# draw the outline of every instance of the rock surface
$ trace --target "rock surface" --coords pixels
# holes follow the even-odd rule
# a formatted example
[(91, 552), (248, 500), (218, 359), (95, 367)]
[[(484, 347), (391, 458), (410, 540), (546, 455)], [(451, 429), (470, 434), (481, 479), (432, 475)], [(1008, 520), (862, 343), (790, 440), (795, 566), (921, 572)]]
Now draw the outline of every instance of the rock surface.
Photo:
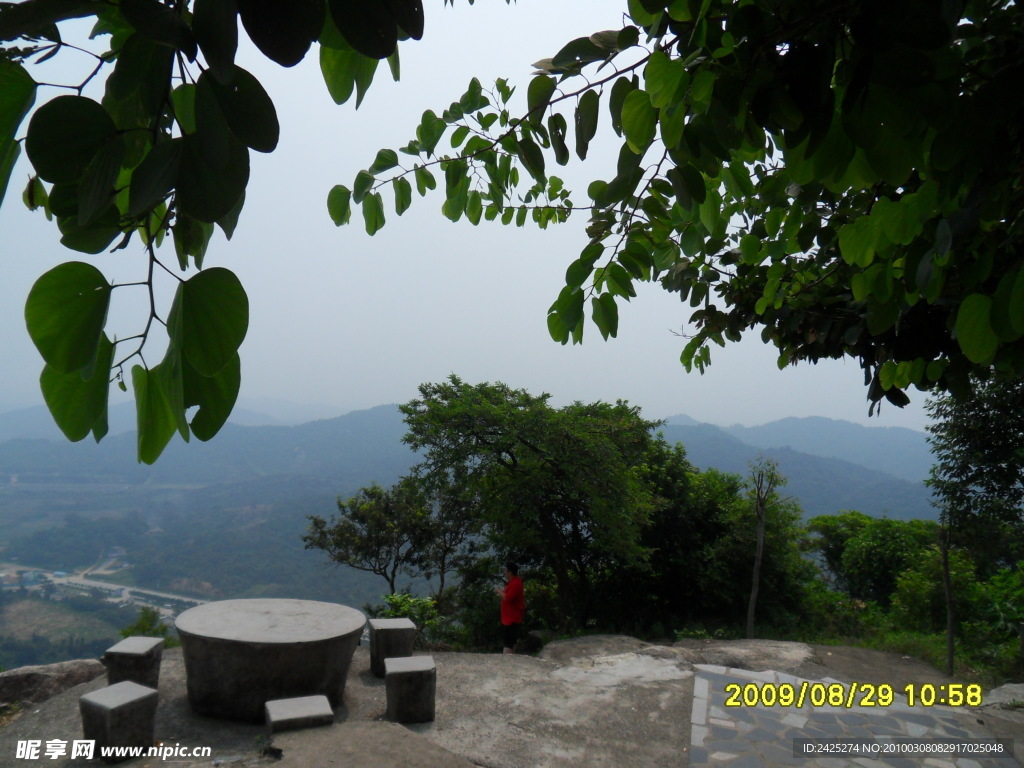
[[(437, 705), (435, 722), (404, 726), (385, 722), (385, 681), (372, 675), (367, 648), (356, 649), (342, 705), (335, 710), (335, 725), (273, 735), (274, 756), (260, 754), (267, 741), (263, 727), (198, 717), (187, 706), (181, 650), (167, 651), (162, 666), (156, 736), (168, 748), (211, 747), (211, 757), (192, 759), (180, 754), (170, 759), (177, 768), (270, 768), (328, 768), (358, 765), (362, 768), (576, 768), (580, 766), (679, 768), (688, 766), (694, 664), (727, 664), (761, 670), (770, 668), (811, 679), (832, 678), (899, 685), (947, 680), (942, 675), (919, 661), (863, 649), (825, 647), (770, 641), (687, 641), (659, 646), (626, 637), (596, 636), (549, 644), (537, 657), (519, 655), (432, 653), (437, 667)], [(97, 765), (80, 759), (14, 760), (18, 740), (81, 739), (77, 697), (106, 683), (95, 679), (28, 710), (0, 732), (0, 764), (31, 768)], [(964, 714), (992, 729), (994, 735), (1022, 739), (1024, 713), (987, 707)], [(157, 766), (163, 762), (153, 758), (128, 761), (125, 766)]]
[(72, 687), (85, 683), (105, 674), (105, 668), (99, 660), (88, 659), (61, 662), (49, 665), (29, 666), (0, 672), (0, 702), (11, 704), (22, 702), (41, 703)]

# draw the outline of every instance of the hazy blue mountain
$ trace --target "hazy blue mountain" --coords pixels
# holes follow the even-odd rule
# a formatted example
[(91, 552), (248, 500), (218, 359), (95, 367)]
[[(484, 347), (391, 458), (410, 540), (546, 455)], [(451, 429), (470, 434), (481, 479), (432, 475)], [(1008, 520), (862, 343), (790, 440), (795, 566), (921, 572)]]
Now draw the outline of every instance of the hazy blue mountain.
[(936, 512), (930, 503), (930, 493), (923, 483), (903, 479), (841, 459), (818, 456), (788, 448), (761, 448), (744, 442), (724, 429), (706, 424), (689, 425), (670, 423), (661, 429), (667, 441), (683, 443), (690, 461), (701, 469), (712, 467), (725, 471), (746, 475), (749, 470), (749, 463), (761, 455), (777, 460), (781, 472), (789, 481), (783, 492), (797, 499), (808, 517), (851, 509), (871, 515), (904, 519), (919, 518), (935, 519)]
[(17, 439), (0, 442), (0, 478), (18, 474), (20, 483), (61, 482), (148, 484), (165, 483), (183, 486), (207, 485), (277, 475), (301, 475), (338, 489), (354, 489), (373, 480), (391, 483), (414, 462), (414, 456), (400, 441), (405, 429), (397, 406), (390, 405), (293, 427), (275, 426), (246, 427), (228, 423), (213, 441), (204, 443), (194, 439), (188, 445), (175, 436), (157, 463), (152, 466), (137, 464), (135, 433), (110, 434), (98, 445), (90, 437), (72, 445), (59, 434), (53, 439)]
[[(0, 413), (0, 442), (18, 438), (33, 439), (65, 440), (44, 404)], [(115, 435), (134, 431), (136, 426), (136, 413), (134, 403), (119, 403), (109, 409), (108, 418), (108, 435)], [(253, 426), (283, 424), (278, 418), (256, 410), (236, 406), (231, 415), (229, 423), (241, 426)]]
[(819, 417), (792, 417), (755, 427), (733, 426), (725, 428), (728, 433), (751, 445), (767, 448), (789, 447), (796, 451), (826, 457), (838, 458), (911, 481), (922, 481), (928, 477), (933, 461), (926, 433), (898, 427), (869, 427), (848, 422)]

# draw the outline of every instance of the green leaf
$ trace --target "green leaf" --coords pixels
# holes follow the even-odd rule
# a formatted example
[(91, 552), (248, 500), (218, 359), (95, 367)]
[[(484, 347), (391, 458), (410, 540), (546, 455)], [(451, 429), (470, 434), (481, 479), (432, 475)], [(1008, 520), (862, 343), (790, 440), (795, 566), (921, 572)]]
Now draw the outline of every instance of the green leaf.
[(590, 142), (596, 134), (599, 110), (599, 96), (594, 90), (588, 90), (582, 95), (575, 111), (575, 120), (576, 140), (575, 145), (577, 156), (582, 160), (586, 159)]
[[(225, 235), (226, 239), (230, 241), (238, 222), (245, 200), (245, 192), (243, 191), (235, 205), (229, 212), (215, 222), (221, 228)], [(202, 264), (200, 260), (196, 265), (201, 268)]]
[(92, 431), (97, 442), (107, 433), (107, 408), (109, 385), (109, 375), (113, 359), (114, 348), (105, 333), (101, 333), (95, 362), (87, 377), (82, 370), (61, 374), (47, 364), (40, 375), (40, 386), (45, 401), (55, 422), (67, 439), (73, 442), (81, 441)]
[(184, 382), (182, 346), (184, 333), (182, 303), (184, 295), (183, 284), (179, 283), (166, 323), (169, 341), (164, 358), (159, 365), (152, 368), (152, 373), (158, 377), (163, 392), (174, 416), (176, 428), (184, 441), (189, 442), (190, 436), (184, 398)]
[(395, 204), (396, 214), (400, 216), (410, 207), (412, 198), (412, 186), (406, 177), (400, 177), (395, 180), (393, 185), (395, 197)]
[(20, 154), (20, 145), (16, 142), (10, 142), (5, 149), (0, 147), (0, 206), (2, 204), (13, 168)]
[(343, 104), (351, 98), (352, 92), (356, 93), (356, 108), (358, 109), (372, 81), (379, 63), (378, 59), (367, 57), (351, 49), (340, 50), (321, 45), (320, 50), (320, 65), (324, 81), (332, 98), (336, 104)]
[(176, 138), (168, 141), (162, 141), (153, 146), (140, 164), (132, 173), (129, 200), (128, 215), (134, 217), (139, 216), (158, 205), (166, 196), (173, 186), (177, 177), (182, 153), (182, 139)]
[(526, 136), (524, 136), (517, 141), (518, 156), (530, 174), (539, 182), (543, 183), (546, 181), (544, 156), (540, 148), (533, 140)]
[(238, 44), (237, 11), (235, 0), (194, 0), (193, 7), (192, 29), (199, 47), (214, 77), (223, 84), (230, 84), (234, 71), (234, 59)]
[(552, 308), (556, 312), (568, 333), (581, 324), (584, 316), (584, 309), (585, 297), (584, 292), (566, 284), (560, 292)]
[(400, 52), (397, 47), (392, 55), (388, 56), (386, 60), (394, 82), (398, 82), (400, 79), (401, 64), (400, 66)]
[(197, 46), (191, 30), (177, 11), (155, 0), (121, 0), (120, 7), (125, 19), (137, 30), (155, 42), (180, 50), (185, 53), (190, 61), (195, 59), (197, 52)]
[(94, 266), (80, 262), (68, 262), (51, 269), (39, 278), (31, 289), (26, 303), (25, 316), (29, 334), (44, 360), (57, 374), (65, 374), (93, 366), (106, 318), (111, 288), (102, 274)]
[(609, 102), (609, 109), (612, 128), (617, 135), (622, 136), (621, 117), (622, 106), (628, 94), (635, 90), (636, 86), (632, 79), (624, 76), (617, 79), (612, 87)]
[(132, 368), (132, 380), (134, 393), (136, 400), (137, 426), (137, 461), (152, 464), (157, 460), (176, 431), (177, 421), (164, 386), (158, 366), (151, 371), (137, 365)]
[(617, 306), (614, 297), (611, 293), (605, 293), (598, 297), (592, 298), (592, 316), (604, 340), (617, 335), (618, 315)]
[(556, 84), (554, 78), (544, 75), (538, 75), (533, 77), (529, 85), (527, 94), (528, 104), (528, 119), (532, 125), (537, 126), (542, 124), (549, 101), (556, 88)]
[(70, 249), (89, 254), (97, 254), (107, 249), (116, 237), (122, 234), (117, 209), (112, 205), (100, 214), (93, 222), (86, 226), (79, 225), (77, 214), (58, 218), (57, 224), (61, 234), (60, 243)]
[[(328, 0), (328, 7), (335, 24), (348, 43), (356, 50), (365, 56), (377, 59), (384, 59), (393, 54), (395, 50), (398, 36), (398, 27), (391, 3), (365, 3), (360, 0)], [(419, 11), (420, 20), (418, 30), (422, 32), (422, 7)]]
[(954, 329), (959, 346), (967, 358), (973, 363), (982, 364), (990, 362), (998, 349), (999, 341), (990, 323), (991, 298), (982, 294), (975, 293), (968, 296), (962, 301), (958, 310)]
[(5, 58), (0, 58), (0, 204), (2, 201), (14, 162), (20, 151), (19, 146), (14, 140), (18, 128), (35, 101), (36, 84), (21, 65)]
[(469, 134), (470, 128), (466, 125), (462, 125), (455, 129), (450, 140), (452, 148), (457, 148), (465, 141)]
[(556, 163), (560, 165), (566, 165), (570, 157), (570, 152), (566, 144), (565, 139), (567, 131), (567, 123), (565, 117), (559, 113), (554, 113), (549, 117), (548, 124), (548, 129), (552, 147), (554, 151)]
[(474, 226), (479, 224), (482, 214), (482, 201), (480, 193), (475, 190), (470, 190), (468, 197), (468, 201), (466, 207), (466, 214), (467, 218)]
[(638, 44), (639, 42), (639, 31), (637, 27), (632, 26), (628, 26), (619, 31), (617, 35), (616, 46), (619, 51), (625, 50)]
[(707, 186), (703, 176), (697, 169), (689, 165), (672, 168), (667, 174), (668, 179), (672, 185), (675, 194), (680, 205), (687, 209), (692, 209), (696, 205), (700, 205), (704, 203), (707, 197)]
[(173, 236), (176, 253), (181, 270), (186, 271), (189, 266), (189, 258), (192, 258), (197, 268), (201, 268), (202, 264), (209, 241), (213, 233), (213, 224), (202, 222), (184, 213), (179, 213), (173, 231)]
[(564, 344), (568, 343), (569, 335), (569, 330), (562, 319), (558, 312), (552, 307), (549, 311), (547, 317), (547, 326), (550, 337), (555, 341)]
[(1018, 273), (1012, 288), (1009, 311), (1011, 322), (1015, 331), (1024, 335), (1024, 269), (1021, 269)]
[(656, 50), (651, 56), (645, 69), (645, 78), (646, 90), (649, 95), (650, 103), (656, 108), (662, 108), (679, 101), (679, 95), (686, 87), (688, 78), (683, 61), (676, 59), (672, 59), (662, 51)]
[(701, 112), (706, 112), (711, 102), (716, 76), (714, 71), (707, 69), (701, 69), (693, 79), (690, 92), (690, 100), (695, 110)]
[(313, 41), (317, 38), (324, 26), (325, 12), (323, 0), (291, 0), (287, 2), (266, 2), (262, 0), (237, 0), (239, 14), (250, 39), (267, 57), (285, 67), (290, 67), (301, 61)]
[(184, 137), (178, 177), (176, 198), (181, 210), (201, 221), (212, 223), (221, 219), (231, 212), (245, 191), (249, 176), (249, 150), (233, 136), (228, 135), (227, 152), (217, 160), (210, 160), (197, 133)]
[(1018, 307), (1013, 306), (1013, 296), (1014, 286), (1020, 278), (1021, 269), (1017, 269), (1003, 275), (993, 296), (990, 314), (990, 322), (994, 331), (1001, 342), (1013, 342), (1023, 334), (1015, 328), (1014, 314), (1024, 315), (1024, 306)]
[(207, 441), (217, 434), (229, 417), (235, 403), (240, 386), (240, 360), (237, 352), (224, 368), (213, 376), (202, 376), (186, 361), (183, 366), (183, 388), (184, 404), (186, 408), (198, 406), (198, 410), (190, 423), (192, 432), (200, 441)]
[(335, 185), (329, 193), (327, 200), (328, 211), (331, 218), (337, 227), (349, 223), (351, 216), (351, 191), (346, 187), (342, 185)]
[(188, 83), (179, 86), (172, 91), (171, 98), (175, 118), (183, 134), (190, 134), (196, 132), (195, 111), (196, 85)]
[(740, 241), (740, 248), (744, 263), (751, 264), (756, 264), (760, 263), (761, 239), (755, 235), (748, 233), (743, 236)]
[(882, 389), (887, 390), (893, 386), (897, 369), (897, 364), (891, 360), (885, 362), (879, 370), (879, 381)]
[(652, 12), (647, 10), (642, 0), (628, 0), (628, 12), (631, 19), (639, 26), (645, 27), (654, 25), (661, 18), (661, 13)]
[(84, 227), (91, 225), (99, 215), (113, 203), (115, 192), (114, 188), (121, 169), (121, 165), (125, 152), (125, 144), (120, 136), (116, 136), (97, 152), (85, 170), (78, 188), (78, 224)]
[(657, 112), (653, 106), (647, 93), (642, 90), (634, 90), (627, 95), (622, 108), (622, 126), (624, 135), (629, 146), (636, 154), (642, 155), (650, 145), (654, 138), (657, 124)]
[(364, 198), (362, 204), (364, 223), (367, 234), (372, 236), (382, 229), (385, 223), (384, 209), (382, 196), (378, 193), (372, 193)]
[[(578, 72), (587, 64), (607, 59), (609, 50), (596, 44), (590, 37), (582, 37), (573, 40), (564, 46), (552, 59), (551, 65), (556, 69), (571, 72)], [(612, 33), (615, 37), (615, 41), (617, 44), (617, 33)]]
[(398, 165), (398, 157), (396, 151), (389, 149), (381, 149), (377, 154), (375, 160), (368, 170), (370, 174), (376, 175), (395, 167)]
[(229, 128), (242, 143), (254, 150), (265, 153), (273, 152), (279, 140), (280, 127), (276, 109), (269, 95), (257, 79), (241, 67), (235, 66), (229, 86), (222, 84), (209, 72), (205, 72), (200, 76), (197, 86), (199, 93), (207, 86), (211, 89)]
[(430, 110), (426, 110), (421, 118), (421, 122), (416, 131), (416, 137), (420, 144), (422, 149), (428, 156), (432, 155), (437, 144), (447, 129), (447, 123), (442, 119), (437, 117), (434, 112)]
[(415, 170), (415, 175), (417, 190), (420, 196), (425, 196), (428, 190), (432, 190), (436, 188), (436, 181), (430, 170), (423, 166), (418, 166)]
[(97, 152), (117, 135), (117, 129), (111, 117), (101, 105), (89, 98), (66, 95), (57, 97), (37, 109), (30, 121), (26, 143), (26, 151), (38, 175), (45, 180), (54, 183), (78, 181)]
[(200, 375), (214, 376), (229, 363), (239, 348), (247, 332), (249, 311), (247, 295), (237, 277), (227, 269), (216, 267), (199, 272), (180, 286), (181, 296), (182, 354)]
[(376, 180), (374, 176), (367, 171), (359, 171), (354, 182), (352, 198), (354, 203), (361, 204), (366, 196), (371, 191)]
[(871, 224), (869, 217), (861, 217), (844, 225), (839, 233), (839, 244), (842, 257), (847, 263), (865, 268), (871, 265), (874, 259), (877, 236), (877, 232)]

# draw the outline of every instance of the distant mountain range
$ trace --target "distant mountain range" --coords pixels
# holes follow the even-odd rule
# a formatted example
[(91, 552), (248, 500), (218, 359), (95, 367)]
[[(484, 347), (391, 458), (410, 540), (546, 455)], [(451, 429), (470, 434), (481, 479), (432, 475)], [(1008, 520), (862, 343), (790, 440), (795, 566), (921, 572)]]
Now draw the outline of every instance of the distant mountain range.
[[(186, 445), (176, 436), (154, 467), (137, 464), (131, 409), (113, 409), (111, 433), (98, 445), (90, 439), (71, 445), (57, 432), (44, 408), (0, 415), (0, 469), (0, 560), (63, 571), (92, 564), (113, 546), (123, 547), (133, 562), (131, 577), (141, 586), (212, 598), (284, 596), (339, 601), (355, 605), (379, 601), (385, 587), (381, 578), (347, 568), (328, 568), (324, 553), (302, 549), (309, 515), (333, 516), (337, 500), (372, 482), (390, 486), (417, 461), (401, 440), (406, 428), (397, 406), (387, 405), (294, 426), (247, 426), (229, 422), (211, 442)], [(759, 454), (775, 459), (789, 483), (782, 491), (799, 501), (807, 517), (853, 509), (872, 515), (905, 519), (936, 517), (922, 480), (929, 462), (925, 434), (818, 419), (789, 419), (755, 428), (720, 428), (682, 416), (671, 419), (661, 430), (667, 440), (682, 442), (693, 465), (744, 474)], [(241, 411), (234, 420), (267, 420), (266, 416)]]
[[(212, 442), (186, 445), (176, 437), (155, 466), (138, 465), (135, 460), (135, 436), (129, 430), (134, 414), (131, 409), (112, 409), (111, 434), (98, 445), (88, 439), (78, 444), (67, 443), (54, 427), (44, 407), (0, 414), (0, 484), (15, 482), (24, 488), (36, 484), (117, 485), (140, 492), (155, 486), (213, 490), (218, 485), (243, 486), (247, 482), (278, 477), (291, 489), (305, 488), (304, 496), (324, 498), (327, 503), (372, 482), (391, 484), (415, 462), (415, 455), (400, 442), (406, 429), (396, 406), (388, 405), (294, 426), (247, 426), (230, 422)], [(869, 427), (823, 418), (789, 418), (756, 427), (721, 427), (700, 423), (687, 416), (671, 417), (661, 431), (670, 442), (682, 442), (695, 466), (745, 474), (751, 461), (762, 455), (775, 459), (789, 480), (786, 492), (799, 500), (808, 517), (853, 508), (868, 514), (904, 518), (936, 516), (923, 482), (932, 463), (925, 433), (893, 427)], [(233, 421), (256, 421), (271, 418), (243, 410), (233, 415)], [(4, 520), (3, 498), (0, 494), (0, 539)]]
[[(921, 480), (906, 479), (911, 474), (907, 467), (922, 464), (923, 459), (916, 454), (904, 467), (902, 459), (889, 468), (899, 471), (903, 476), (868, 467), (845, 456), (856, 456), (855, 450), (844, 450), (839, 436), (846, 434), (861, 436), (860, 430), (877, 430), (880, 443), (889, 435), (881, 428), (861, 427), (852, 423), (822, 419), (838, 443), (830, 446), (833, 456), (817, 455), (807, 450), (796, 450), (792, 444), (811, 446), (817, 438), (814, 431), (821, 426), (815, 418), (806, 435), (792, 433), (792, 425), (787, 425), (785, 441), (770, 434), (771, 423), (758, 429), (762, 444), (751, 444), (732, 433), (733, 429), (746, 431), (743, 427), (726, 429), (706, 424), (680, 424), (674, 418), (661, 430), (667, 440), (682, 443), (691, 462), (701, 469), (712, 467), (728, 472), (747, 474), (751, 462), (762, 456), (777, 460), (780, 472), (789, 480), (782, 492), (796, 499), (808, 517), (848, 510), (857, 510), (869, 515), (905, 519), (923, 518), (936, 519), (936, 512), (930, 502), (930, 493)], [(927, 443), (921, 433), (921, 450), (927, 453)], [(879, 446), (879, 452), (891, 452), (895, 449)], [(855, 441), (844, 443), (855, 446)]]

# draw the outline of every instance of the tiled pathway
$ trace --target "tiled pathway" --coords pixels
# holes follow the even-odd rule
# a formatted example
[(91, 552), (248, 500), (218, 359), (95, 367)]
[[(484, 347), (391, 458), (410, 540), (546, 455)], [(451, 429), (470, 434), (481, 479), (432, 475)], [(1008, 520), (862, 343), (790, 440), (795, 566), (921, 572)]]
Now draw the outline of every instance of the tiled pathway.
[(692, 712), (690, 765), (719, 768), (755, 768), (793, 765), (803, 768), (853, 768), (887, 766), (905, 767), (930, 766), (937, 768), (1022, 768), (1013, 757), (915, 757), (795, 756), (793, 752), (794, 739), (822, 739), (845, 738), (878, 740), (895, 739), (977, 739), (985, 736), (964, 730), (957, 722), (953, 710), (946, 707), (908, 707), (903, 696), (897, 695), (894, 703), (886, 707), (849, 709), (832, 706), (814, 707), (806, 698), (803, 707), (725, 706), (728, 684), (793, 684), (798, 690), (803, 680), (779, 672), (754, 672), (711, 665), (695, 665), (694, 702)]

